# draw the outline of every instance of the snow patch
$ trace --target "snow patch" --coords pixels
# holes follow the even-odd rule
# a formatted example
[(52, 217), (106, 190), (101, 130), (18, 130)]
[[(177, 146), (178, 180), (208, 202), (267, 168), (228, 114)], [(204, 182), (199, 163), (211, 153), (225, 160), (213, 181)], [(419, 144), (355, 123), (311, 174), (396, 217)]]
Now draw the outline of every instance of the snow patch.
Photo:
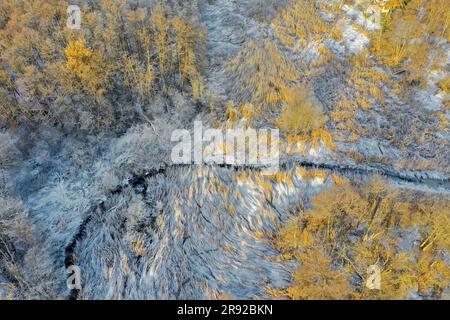
[(421, 106), (428, 110), (433, 111), (439, 111), (442, 107), (442, 102), (440, 98), (436, 95), (434, 95), (429, 91), (431, 90), (426, 90), (418, 89), (416, 94), (415, 95), (414, 100)]
[(347, 23), (344, 23), (344, 29), (343, 36), (345, 47), (350, 51), (355, 54), (359, 53), (361, 51), (365, 48), (370, 44), (370, 41), (368, 37), (354, 29), (352, 26)]
[(352, 19), (354, 22), (363, 27), (370, 32), (378, 30), (381, 28), (380, 22), (381, 12), (379, 7), (370, 5), (363, 11), (356, 9), (352, 6), (346, 5), (342, 5), (342, 9), (350, 19)]

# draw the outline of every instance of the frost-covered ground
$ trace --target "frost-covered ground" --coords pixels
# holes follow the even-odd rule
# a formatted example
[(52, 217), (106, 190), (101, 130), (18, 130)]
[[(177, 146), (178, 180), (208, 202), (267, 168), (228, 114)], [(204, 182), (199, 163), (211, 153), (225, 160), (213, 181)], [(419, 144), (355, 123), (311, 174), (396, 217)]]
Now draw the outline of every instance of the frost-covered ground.
[[(447, 195), (450, 193), (448, 157), (441, 145), (438, 164), (443, 170), (398, 169), (393, 166), (394, 161), (408, 160), (408, 155), (376, 136), (362, 139), (354, 145), (341, 143), (336, 151), (321, 149), (307, 154), (285, 155), (281, 158), (282, 169), (290, 178), (285, 182), (270, 181), (262, 177), (257, 168), (204, 165), (173, 165), (170, 160), (172, 130), (179, 128), (192, 128), (192, 119), (210, 120), (206, 110), (195, 114), (182, 96), (174, 96), (173, 100), (179, 107), (180, 113), (167, 115), (161, 109), (161, 117), (149, 123), (137, 125), (118, 138), (76, 135), (53, 138), (58, 135), (51, 130), (41, 132), (35, 145), (18, 144), (14, 141), (26, 141), (20, 130), (13, 134), (1, 133), (0, 150), (11, 157), (4, 173), (8, 192), (0, 197), (0, 204), (10, 212), (16, 212), (12, 202), (19, 200), (26, 215), (20, 223), (33, 230), (19, 271), (29, 285), (21, 288), (21, 295), (12, 291), (13, 285), (20, 286), (6, 273), (0, 273), (0, 297), (5, 297), (11, 292), (22, 298), (137, 299), (207, 299), (223, 294), (242, 299), (267, 298), (266, 287), (280, 288), (288, 283), (293, 264), (281, 260), (269, 241), (273, 232), (290, 218), (290, 209), (302, 199), (307, 203), (310, 196), (332, 185), (331, 173), (336, 173), (350, 178), (369, 179), (375, 174), (383, 175), (391, 185)], [(239, 1), (223, 0), (206, 0), (199, 3), (200, 22), (206, 26), (209, 64), (206, 76), (206, 91), (224, 103), (230, 96), (231, 83), (225, 71), (230, 59), (251, 40), (275, 39), (271, 25), (256, 17), (273, 18), (274, 1), (252, 0)], [(345, 26), (342, 44), (329, 39), (328, 43), (333, 52), (357, 51), (366, 44), (366, 38), (349, 25)], [(342, 86), (340, 74), (327, 73), (313, 82), (318, 98), (325, 102), (334, 100), (333, 93)], [(81, 267), (82, 289), (70, 291), (66, 286), (67, 268), (71, 263)], [(389, 159), (384, 163), (357, 162), (344, 154), (356, 149), (369, 158), (384, 155)], [(417, 93), (418, 102), (428, 109), (439, 108), (439, 103), (428, 89)], [(308, 170), (322, 169), (327, 173), (322, 179), (303, 176), (301, 168)], [(398, 107), (397, 113), (416, 112), (392, 96), (391, 105)], [(348, 10), (349, 15), (360, 19), (359, 13)], [(295, 59), (295, 54), (286, 50), (286, 55)]]

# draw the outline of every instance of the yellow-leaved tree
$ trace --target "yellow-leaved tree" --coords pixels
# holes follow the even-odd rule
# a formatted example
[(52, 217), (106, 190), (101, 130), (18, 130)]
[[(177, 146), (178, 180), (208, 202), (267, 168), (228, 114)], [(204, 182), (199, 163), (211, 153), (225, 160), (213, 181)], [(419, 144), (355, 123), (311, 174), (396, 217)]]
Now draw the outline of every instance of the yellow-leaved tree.
[(67, 59), (67, 67), (79, 77), (84, 80), (89, 77), (91, 60), (92, 56), (92, 51), (86, 47), (85, 42), (82, 40), (70, 41), (64, 51)]
[[(448, 238), (450, 213), (448, 209), (448, 200), (431, 195), (414, 193), (389, 186), (378, 177), (368, 183), (354, 183), (347, 181), (337, 183), (335, 187), (324, 191), (313, 197), (310, 209), (304, 210), (303, 205), (293, 210), (294, 218), (285, 226), (281, 228), (274, 238), (274, 245), (280, 252), (282, 258), (296, 261), (299, 267), (293, 272), (291, 284), (285, 289), (269, 291), (276, 296), (286, 296), (293, 299), (323, 299), (327, 298), (366, 299), (407, 299), (415, 295), (427, 299), (437, 299), (442, 298), (450, 280), (450, 272), (445, 261), (450, 245)], [(369, 269), (375, 265), (380, 272), (379, 287), (367, 286), (370, 276)]]
[(198, 31), (194, 25), (194, 24), (180, 17), (175, 17), (172, 22), (173, 27), (175, 32), (176, 54), (178, 65), (179, 77), (180, 85), (183, 86), (185, 82), (190, 83), (193, 90), (193, 95), (196, 100), (199, 100), (203, 94), (203, 82), (200, 70), (204, 64), (199, 53), (202, 49), (205, 39), (205, 31), (202, 29)]
[(262, 42), (251, 42), (234, 57), (226, 71), (233, 77), (233, 91), (236, 95), (239, 103), (251, 103), (265, 110), (273, 110), (284, 101), (283, 91), (298, 79), (299, 75), (295, 67), (290, 61), (278, 48), (275, 44), (269, 41)]
[(81, 82), (82, 88), (91, 94), (99, 96), (103, 95), (106, 89), (106, 82), (108, 78), (108, 69), (100, 55), (96, 54), (86, 46), (85, 40), (76, 40), (70, 41), (64, 51), (65, 56), (67, 60), (66, 65), (71, 75), (77, 80)]
[(276, 36), (284, 45), (293, 46), (298, 42), (303, 46), (305, 46), (313, 41), (318, 39), (330, 31), (330, 24), (320, 16), (320, 12), (319, 3), (314, 0), (294, 0), (286, 9), (281, 12), (279, 17), (273, 21)]
[(391, 0), (385, 5), (390, 11), (383, 16), (383, 28), (378, 32), (372, 34), (372, 51), (381, 63), (400, 72), (406, 72), (407, 85), (416, 82), (423, 85), (425, 82), (424, 76), (429, 70), (444, 69), (447, 61), (443, 58), (444, 54), (438, 43), (437, 39), (441, 39), (446, 40), (450, 39), (450, 13), (448, 9), (448, 1), (444, 0), (432, 0), (428, 1), (420, 0), (411, 0), (407, 1)]
[(310, 143), (316, 149), (321, 142), (326, 146), (331, 149), (335, 148), (331, 135), (326, 129), (325, 125), (328, 118), (323, 112), (323, 108), (321, 103), (315, 96), (311, 88), (303, 86), (304, 87), (296, 87), (288, 88), (283, 90), (283, 98), (286, 103), (276, 123), (280, 129), (287, 137), (289, 142), (297, 142)]
[(169, 18), (167, 17), (167, 13), (163, 6), (157, 4), (153, 9), (150, 18), (150, 22), (152, 26), (154, 34), (154, 38), (158, 59), (159, 75), (163, 83), (168, 80), (172, 67), (173, 62), (172, 59), (172, 55), (170, 33), (170, 28), (171, 26)]

